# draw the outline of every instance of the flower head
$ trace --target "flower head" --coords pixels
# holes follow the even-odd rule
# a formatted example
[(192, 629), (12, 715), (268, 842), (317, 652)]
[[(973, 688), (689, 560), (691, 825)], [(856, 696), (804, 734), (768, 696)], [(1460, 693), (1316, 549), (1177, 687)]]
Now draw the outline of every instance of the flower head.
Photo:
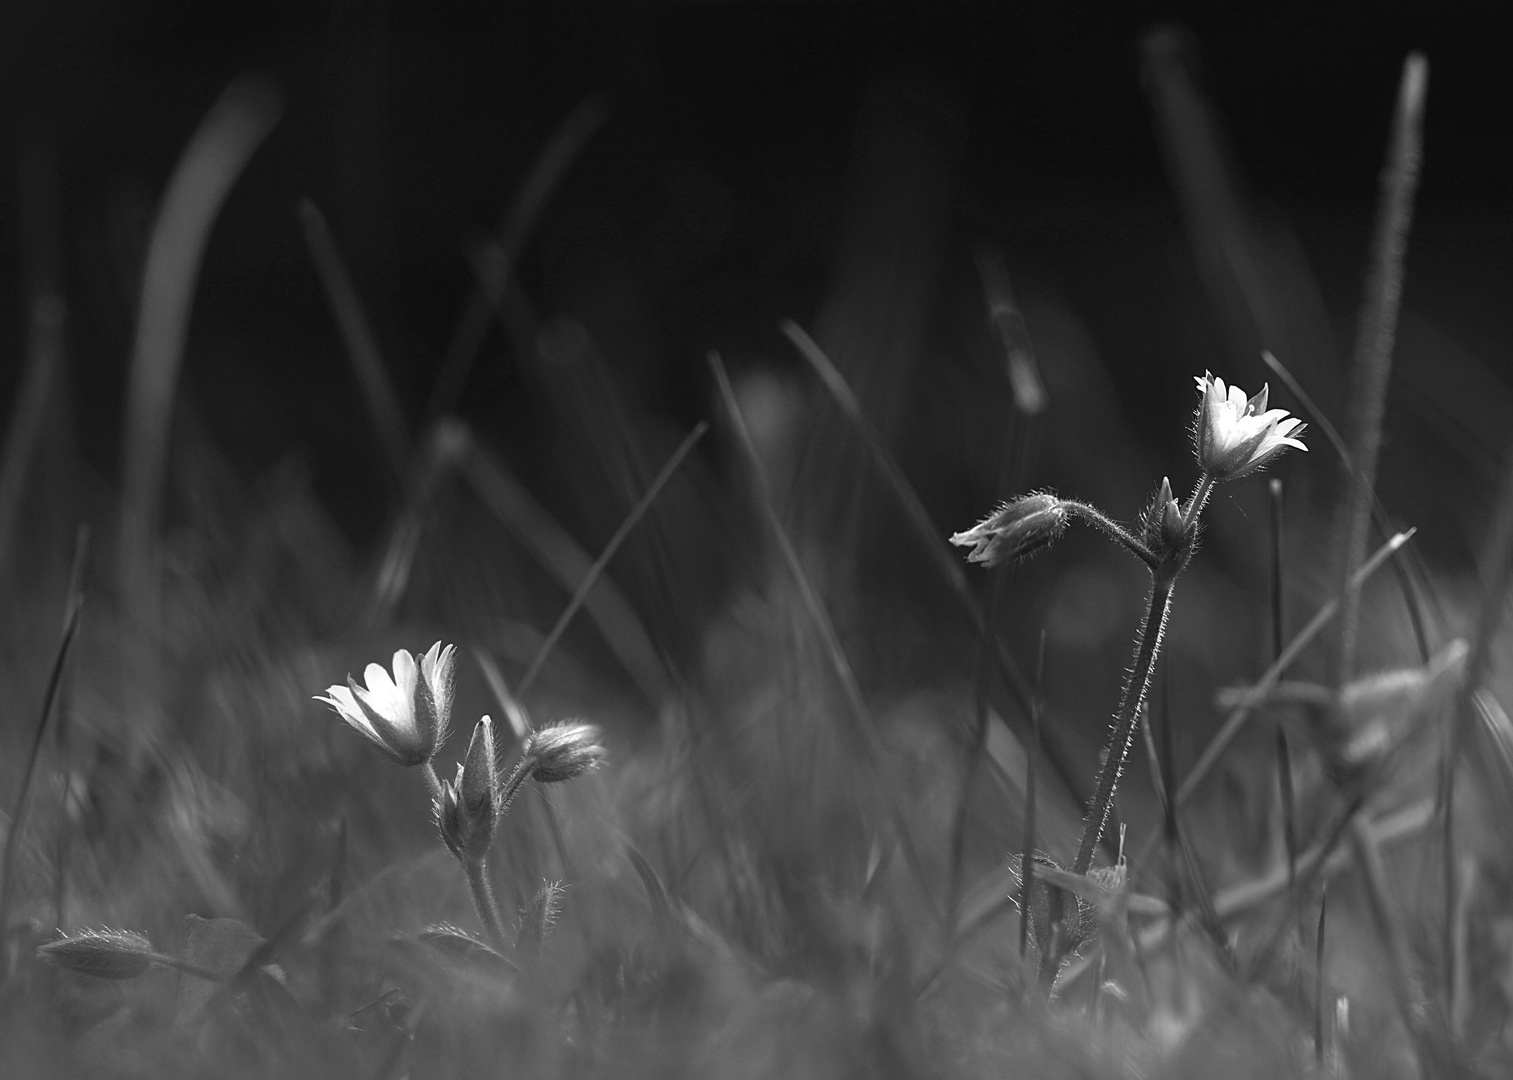
[(949, 537), (952, 544), (974, 548), (967, 556), (969, 562), (980, 562), (989, 569), (1011, 561), (1027, 559), (1052, 545), (1065, 532), (1069, 514), (1059, 498), (1048, 493), (1036, 493), (1021, 497), (1005, 504), (973, 528)]
[(442, 781), (435, 808), (438, 826), (443, 840), (458, 860), (477, 862), (483, 858), (492, 842), (500, 815), (499, 778), (491, 720), (485, 714), (475, 727), (465, 760), (459, 767), (454, 782)]
[(531, 778), (541, 783), (553, 783), (571, 780), (598, 767), (606, 754), (599, 729), (594, 725), (580, 721), (564, 721), (544, 726), (529, 735), (522, 753), (522, 760), (531, 760)]
[(376, 662), (368, 665), (364, 673), (366, 686), (360, 686), (349, 674), (346, 686), (334, 685), (316, 699), (329, 703), (347, 723), (398, 764), (410, 767), (430, 762), (446, 737), (453, 697), (455, 646), (442, 647), (439, 641), (417, 662), (408, 650), (399, 649), (392, 658), (393, 676)]
[(1203, 377), (1194, 377), (1201, 396), (1194, 420), (1194, 447), (1199, 467), (1216, 481), (1235, 479), (1264, 467), (1289, 446), (1306, 451), (1306, 447), (1299, 439), (1305, 429), (1303, 422), (1281, 409), (1267, 409), (1268, 386), (1249, 399), (1237, 386), (1225, 384), (1222, 379), (1205, 372)]

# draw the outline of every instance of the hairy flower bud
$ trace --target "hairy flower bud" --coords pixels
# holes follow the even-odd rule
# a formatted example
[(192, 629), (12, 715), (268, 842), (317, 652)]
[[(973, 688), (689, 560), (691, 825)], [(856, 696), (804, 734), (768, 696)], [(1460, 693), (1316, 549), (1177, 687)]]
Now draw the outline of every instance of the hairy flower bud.
[(113, 980), (128, 980), (141, 976), (150, 968), (156, 957), (152, 942), (137, 932), (104, 929), (79, 932), (37, 947), (38, 956), (58, 966), (75, 972)]
[(1028, 558), (1051, 546), (1065, 531), (1068, 521), (1068, 514), (1060, 499), (1048, 493), (1033, 493), (1006, 503), (972, 529), (950, 536), (950, 542), (955, 545), (974, 548), (967, 555), (968, 561), (981, 563), (988, 568)]
[(439, 830), (446, 845), (459, 860), (477, 862), (483, 859), (494, 837), (500, 813), (499, 777), (495, 754), (492, 723), (488, 716), (483, 716), (475, 727), (464, 764), (460, 765), (454, 782), (441, 781), (441, 791), (435, 807)]
[(528, 736), (522, 757), (531, 760), (531, 778), (541, 783), (557, 783), (574, 779), (597, 767), (606, 755), (599, 729), (594, 725), (579, 721), (565, 721), (544, 726)]

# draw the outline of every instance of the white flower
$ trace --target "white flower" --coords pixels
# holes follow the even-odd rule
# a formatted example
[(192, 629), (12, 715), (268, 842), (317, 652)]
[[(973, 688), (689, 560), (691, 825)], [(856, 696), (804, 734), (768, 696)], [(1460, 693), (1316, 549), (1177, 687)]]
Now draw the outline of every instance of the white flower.
[(1268, 387), (1248, 399), (1240, 387), (1226, 385), (1222, 379), (1205, 372), (1204, 376), (1195, 378), (1201, 398), (1194, 420), (1195, 452), (1200, 468), (1217, 482), (1238, 478), (1265, 466), (1289, 446), (1306, 451), (1306, 447), (1299, 439), (1305, 428), (1303, 422), (1281, 409), (1267, 409)]
[(446, 737), (453, 696), (455, 646), (442, 647), (438, 640), (417, 664), (409, 650), (400, 649), (393, 655), (393, 676), (376, 662), (368, 665), (364, 673), (366, 686), (360, 686), (349, 674), (346, 686), (334, 685), (319, 700), (329, 703), (352, 728), (370, 740), (398, 765), (411, 766), (429, 763)]

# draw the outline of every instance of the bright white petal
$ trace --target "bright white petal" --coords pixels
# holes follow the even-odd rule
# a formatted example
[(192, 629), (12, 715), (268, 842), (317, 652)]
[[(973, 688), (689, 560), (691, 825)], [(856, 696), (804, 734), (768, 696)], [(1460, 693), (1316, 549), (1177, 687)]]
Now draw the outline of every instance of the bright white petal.
[(414, 658), (408, 650), (400, 649), (393, 655), (393, 665), (394, 681), (398, 694), (407, 699), (412, 699), (418, 676), (418, 671)]

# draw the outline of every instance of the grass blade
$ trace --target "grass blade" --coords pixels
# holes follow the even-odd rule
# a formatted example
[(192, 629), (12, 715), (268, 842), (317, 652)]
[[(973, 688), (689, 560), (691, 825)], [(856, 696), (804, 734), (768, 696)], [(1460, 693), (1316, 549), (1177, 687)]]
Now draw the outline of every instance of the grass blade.
[[(507, 526), (570, 594), (576, 591), (593, 570), (593, 562), (570, 535), (503, 466), (494, 456), (486, 451), (460, 421), (453, 420), (460, 470), (482, 502)], [(667, 694), (667, 680), (658, 652), (633, 608), (611, 581), (601, 580), (599, 586), (586, 594), (583, 603), (613, 653), (649, 703), (658, 705)]]
[(67, 596), (61, 637), (46, 683), (41, 708), (0, 857), (0, 984), (7, 980), (12, 970), (8, 931), (10, 910), (15, 892), (15, 867), (29, 803), (29, 796), (43, 742), (60, 688), (70, 650), (77, 635), (84, 599), (84, 579), (89, 560), (90, 534), (87, 528), (81, 528), (77, 537)]
[[(1305, 627), (1292, 640), (1283, 652), (1254, 685), (1250, 699), (1233, 710), (1220, 730), (1206, 747), (1177, 792), (1177, 806), (1183, 806), (1201, 785), (1253, 713), (1256, 705), (1276, 683), (1306, 647), (1336, 615), (1341, 601), (1338, 597), (1324, 604)], [(1352, 576), (1355, 590), (1409, 541), (1414, 531), (1410, 529), (1394, 536), (1378, 549)]]
[(609, 114), (606, 105), (595, 96), (582, 102), (567, 118), (535, 160), (525, 182), (499, 224), (497, 245), (490, 245), (478, 265), (475, 284), (448, 344), (447, 352), (426, 409), (426, 427), (454, 409), (463, 390), (494, 311), (502, 301), (518, 258), (540, 213), (568, 169)]
[(281, 114), (280, 95), (266, 82), (244, 77), (231, 84), (205, 116), (175, 167), (156, 219), (147, 251), (131, 364), (124, 431), (119, 571), (129, 610), (149, 627), (156, 625), (157, 587), (153, 551), (168, 454), (171, 412), (183, 358), (196, 281), (212, 225), (235, 180)]
[(1335, 648), (1331, 660), (1331, 684), (1337, 691), (1350, 679), (1354, 666), (1361, 590), (1354, 574), (1364, 552), (1372, 502), (1402, 285), (1406, 243), (1421, 160), (1422, 120), (1428, 73), (1427, 60), (1415, 52), (1405, 60), (1394, 117), (1392, 140), (1385, 168), (1364, 301), (1358, 327), (1350, 393), (1351, 470), (1345, 469), (1346, 498), (1341, 501), (1336, 524), (1335, 556), (1341, 601)]
[[(758, 452), (747, 429), (731, 384), (718, 354), (710, 352), (708, 361), (717, 382), (725, 408), (755, 482), (758, 507), (798, 592), (807, 615), (819, 634), (830, 666), (841, 688), (851, 720), (849, 727), (865, 768), (877, 781), (880, 751), (868, 708), (852, 668), (842, 648), (834, 626), (811, 582), (773, 506), (768, 481)], [(880, 792), (888, 810), (895, 836), (929, 910), (939, 918), (929, 886), (929, 878), (922, 866), (897, 800), (888, 792)]]
[[(812, 366), (844, 414), (862, 436), (875, 466), (901, 506), (932, 562), (950, 586), (979, 635), (986, 634), (988, 624), (956, 555), (949, 549), (918, 496), (862, 408), (859, 400), (837, 367), (810, 336), (794, 321), (786, 320), (779, 326), (801, 355)], [(1073, 757), (1057, 734), (1056, 720), (1052, 716), (1042, 748), (1064, 794), (1080, 810), (1087, 802), (1072, 764)], [(990, 634), (999, 668), (1027, 719), (1035, 709), (1044, 707), (998, 635)]]
[(578, 585), (569, 603), (542, 644), (520, 682), (518, 694), (523, 697), (528, 691), (555, 646), (626, 538), (647, 512), (664, 487), (709, 428), (707, 422), (700, 421), (674, 452), (637, 502)]
[(395, 479), (406, 476), (410, 447), (402, 411), (370, 322), (366, 315), (355, 285), (337, 249), (325, 217), (310, 199), (301, 199), (299, 212), (307, 244), (336, 319), (345, 348), (381, 442), (387, 454)]

